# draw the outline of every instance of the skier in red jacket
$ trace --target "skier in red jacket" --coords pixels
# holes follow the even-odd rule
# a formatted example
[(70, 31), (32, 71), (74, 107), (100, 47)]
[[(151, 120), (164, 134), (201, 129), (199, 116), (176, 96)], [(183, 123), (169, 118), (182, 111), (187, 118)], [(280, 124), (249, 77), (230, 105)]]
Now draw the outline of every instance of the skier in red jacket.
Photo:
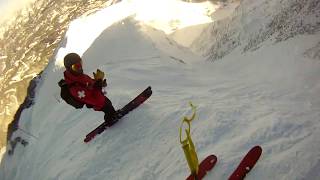
[(110, 100), (106, 97), (102, 91), (102, 88), (107, 86), (106, 79), (104, 79), (104, 73), (98, 69), (96, 73), (93, 73), (94, 79), (83, 73), (82, 64), (82, 59), (78, 54), (74, 53), (68, 53), (64, 58), (64, 65), (66, 69), (64, 73), (65, 82), (67, 83), (70, 93), (76, 101), (78, 101), (87, 105), (87, 107), (91, 107), (97, 111), (102, 111), (106, 114), (104, 117), (105, 121), (111, 121), (117, 114)]

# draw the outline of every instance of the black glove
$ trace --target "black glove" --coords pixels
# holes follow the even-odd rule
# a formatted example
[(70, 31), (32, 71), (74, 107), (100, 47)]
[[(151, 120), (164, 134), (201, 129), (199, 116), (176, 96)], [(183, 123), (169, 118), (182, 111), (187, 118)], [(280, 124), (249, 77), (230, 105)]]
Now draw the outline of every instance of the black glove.
[(94, 86), (98, 88), (100, 88), (107, 87), (107, 84), (106, 79), (102, 80), (103, 79), (98, 79), (97, 81), (96, 79)]
[(107, 83), (105, 78), (102, 82), (102, 87), (107, 87)]

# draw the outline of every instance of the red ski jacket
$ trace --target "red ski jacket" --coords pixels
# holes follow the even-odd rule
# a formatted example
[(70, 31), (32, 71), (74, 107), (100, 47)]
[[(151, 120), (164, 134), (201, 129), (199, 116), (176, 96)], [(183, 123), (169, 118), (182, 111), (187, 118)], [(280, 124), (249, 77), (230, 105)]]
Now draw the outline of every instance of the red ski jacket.
[(100, 111), (104, 106), (106, 101), (106, 98), (102, 92), (102, 88), (96, 85), (96, 81), (90, 77), (88, 75), (84, 74), (75, 75), (70, 72), (66, 70), (64, 73), (64, 77), (67, 84), (69, 88), (70, 94), (77, 100), (85, 104), (87, 104), (93, 106), (94, 110)]

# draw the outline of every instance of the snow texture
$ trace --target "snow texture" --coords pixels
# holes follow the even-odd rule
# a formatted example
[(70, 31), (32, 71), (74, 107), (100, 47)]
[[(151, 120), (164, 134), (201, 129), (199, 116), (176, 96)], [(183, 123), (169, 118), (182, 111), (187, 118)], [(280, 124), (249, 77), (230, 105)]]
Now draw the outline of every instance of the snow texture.
[[(274, 43), (286, 40), (297, 35), (306, 34), (314, 34), (320, 30), (320, 2), (317, 0), (273, 0), (265, 1), (243, 0), (240, 5), (235, 10), (235, 12), (226, 18), (215, 22), (210, 27), (203, 31), (201, 35), (191, 46), (193, 51), (204, 55), (208, 60), (213, 61), (220, 59), (237, 48), (241, 48), (243, 53), (258, 49), (265, 40), (270, 40)], [(208, 37), (210, 37), (212, 41), (207, 41)]]
[[(84, 136), (103, 121), (103, 113), (84, 108), (80, 110), (74, 109), (59, 98), (59, 88), (57, 83), (62, 77), (63, 69), (58, 66), (59, 58), (54, 57), (42, 74), (41, 79), (36, 89), (35, 103), (33, 107), (23, 110), (19, 126), (36, 136), (30, 137), (19, 131), (14, 133), (13, 137), (21, 136), (29, 142), (27, 146), (17, 145), (14, 153), (11, 157), (6, 153), (2, 161), (0, 171), (0, 180), (99, 180), (103, 179), (118, 180), (184, 179), (190, 174), (179, 140), (179, 129), (182, 117), (192, 114), (187, 102), (192, 101), (197, 107), (197, 116), (192, 124), (191, 133), (200, 161), (210, 154), (214, 154), (219, 158), (215, 168), (206, 175), (205, 179), (227, 179), (247, 151), (255, 145), (260, 145), (264, 149), (261, 158), (246, 179), (302, 179), (315, 180), (319, 178), (320, 154), (320, 102), (319, 97), (320, 89), (319, 28), (302, 34), (294, 30), (291, 35), (281, 34), (282, 30), (275, 30), (280, 41), (275, 43), (273, 38), (267, 38), (259, 36), (262, 27), (274, 22), (270, 16), (261, 18), (259, 9), (272, 12), (275, 16), (280, 17), (282, 7), (272, 9), (277, 3), (287, 7), (299, 1), (261, 1), (255, 3), (251, 0), (242, 1), (233, 21), (226, 20), (215, 25), (233, 27), (225, 31), (230, 37), (217, 33), (216, 37), (227, 37), (214, 40), (203, 36), (197, 40), (198, 46), (212, 44), (211, 50), (219, 50), (221, 60), (213, 63), (193, 54), (187, 49), (179, 45), (163, 33), (128, 18), (104, 30), (83, 54), (84, 68), (85, 73), (90, 74), (98, 68), (106, 72), (108, 84), (107, 94), (116, 108), (120, 108), (150, 84), (154, 92), (150, 99), (137, 109), (133, 111), (111, 128), (86, 145), (83, 141)], [(81, 36), (76, 43), (65, 39), (64, 43), (56, 50), (56, 55), (65, 48), (81, 42)], [(243, 24), (246, 16), (258, 20), (247, 24)], [(320, 4), (311, 0), (304, 2), (311, 7), (312, 2), (317, 8)], [(230, 41), (231, 37), (236, 40), (234, 45), (223, 44)], [(256, 12), (251, 9), (256, 4), (261, 6)], [(244, 51), (248, 44), (244, 42), (256, 42)]]

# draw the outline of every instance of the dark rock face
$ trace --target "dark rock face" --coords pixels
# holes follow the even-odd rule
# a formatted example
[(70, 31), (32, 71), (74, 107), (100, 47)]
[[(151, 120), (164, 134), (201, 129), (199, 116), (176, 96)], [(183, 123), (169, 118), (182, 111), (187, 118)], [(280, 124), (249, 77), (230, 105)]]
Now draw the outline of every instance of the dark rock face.
[(24, 101), (19, 107), (16, 113), (15, 113), (13, 121), (8, 125), (7, 138), (7, 143), (10, 142), (12, 135), (14, 132), (14, 131), (18, 130), (19, 126), (20, 117), (23, 110), (29, 108), (33, 105), (35, 97), (35, 90), (39, 81), (41, 77), (41, 73), (31, 80), (27, 89), (27, 95)]

